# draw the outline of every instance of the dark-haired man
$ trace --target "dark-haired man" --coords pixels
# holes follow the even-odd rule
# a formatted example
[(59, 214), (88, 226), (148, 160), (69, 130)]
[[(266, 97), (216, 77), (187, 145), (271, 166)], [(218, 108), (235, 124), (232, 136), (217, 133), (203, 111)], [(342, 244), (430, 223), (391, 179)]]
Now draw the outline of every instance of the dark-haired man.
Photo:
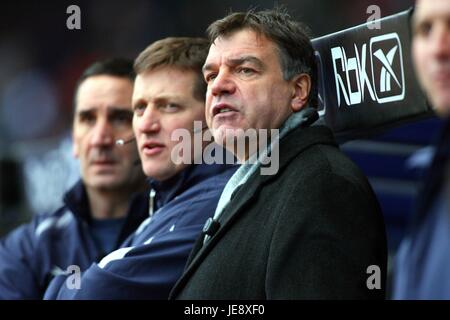
[(136, 144), (130, 144), (121, 148), (116, 147), (115, 140), (132, 134), (132, 112), (131, 108), (134, 74), (132, 61), (123, 59), (112, 59), (94, 63), (84, 71), (78, 82), (74, 97), (73, 146), (74, 155), (80, 160), (81, 178), (77, 184), (65, 194), (63, 206), (54, 213), (36, 215), (32, 222), (18, 228), (0, 241), (0, 299), (41, 299), (51, 279), (58, 274), (78, 272), (82, 271), (120, 245), (128, 236), (148, 216), (147, 193), (142, 193), (146, 187), (145, 176), (141, 170)]

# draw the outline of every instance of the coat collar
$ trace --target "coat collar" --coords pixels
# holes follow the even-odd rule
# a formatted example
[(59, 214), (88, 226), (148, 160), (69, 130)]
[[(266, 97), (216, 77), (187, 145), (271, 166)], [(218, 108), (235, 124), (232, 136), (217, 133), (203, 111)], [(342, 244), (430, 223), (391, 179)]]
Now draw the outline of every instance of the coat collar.
[[(317, 144), (328, 144), (337, 146), (332, 133), (328, 128), (321, 126), (313, 126), (315, 127), (303, 128), (298, 128), (289, 133), (280, 143), (279, 158), (279, 169), (277, 173), (273, 175), (260, 175), (260, 168), (250, 177), (245, 186), (245, 190), (240, 191), (240, 187), (235, 191), (232, 196), (228, 207), (224, 210), (223, 214), (219, 217), (219, 222), (224, 225), (228, 224), (238, 211), (256, 196), (264, 185), (272, 180), (276, 179), (279, 174), (291, 161), (295, 157), (310, 147)], [(254, 192), (248, 192), (248, 190), (254, 190)]]

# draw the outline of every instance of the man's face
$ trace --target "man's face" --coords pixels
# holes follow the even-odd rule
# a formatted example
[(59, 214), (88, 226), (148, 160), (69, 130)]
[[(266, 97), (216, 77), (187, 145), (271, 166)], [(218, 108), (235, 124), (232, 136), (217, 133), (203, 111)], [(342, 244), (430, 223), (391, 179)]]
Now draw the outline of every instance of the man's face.
[(216, 142), (223, 145), (227, 139), (232, 139), (236, 129), (246, 130), (250, 128), (259, 129), (277, 129), (292, 112), (291, 103), (292, 97), (295, 93), (295, 88), (290, 81), (284, 80), (278, 54), (278, 50), (273, 42), (249, 29), (245, 29), (236, 32), (225, 38), (220, 37), (215, 40), (211, 47), (203, 69), (204, 77), (208, 85), (206, 101), (206, 119), (208, 126), (212, 131)]
[(194, 121), (204, 121), (204, 102), (197, 99), (193, 96), (194, 88), (198, 75), (192, 71), (181, 70), (174, 67), (162, 67), (154, 70), (147, 71), (137, 76), (133, 96), (133, 108), (134, 112), (133, 123), (134, 132), (137, 139), (139, 152), (143, 169), (146, 175), (160, 181), (166, 180), (182, 170), (188, 165), (184, 163), (176, 164), (171, 158), (172, 151), (179, 142), (171, 139), (172, 133), (178, 129), (186, 129), (190, 131), (194, 128)]
[(440, 116), (450, 116), (450, 0), (418, 0), (413, 19), (413, 37), (412, 52), (417, 75), (422, 86), (428, 98)]
[(137, 149), (134, 143), (122, 146), (116, 147), (115, 140), (132, 136), (132, 129), (131, 125), (132, 115), (131, 102), (133, 86), (129, 79), (105, 75), (88, 77), (80, 86), (78, 90), (76, 108), (73, 126), (74, 154), (80, 161), (82, 178), (87, 188), (103, 189), (103, 190), (136, 188), (137, 184), (143, 181), (144, 176), (139, 165)]

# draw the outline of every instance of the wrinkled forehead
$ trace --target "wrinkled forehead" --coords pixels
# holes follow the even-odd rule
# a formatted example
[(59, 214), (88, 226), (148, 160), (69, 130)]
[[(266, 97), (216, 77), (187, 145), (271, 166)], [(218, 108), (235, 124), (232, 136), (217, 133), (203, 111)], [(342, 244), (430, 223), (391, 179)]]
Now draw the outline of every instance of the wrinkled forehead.
[(81, 83), (76, 94), (76, 110), (104, 106), (113, 106), (126, 109), (130, 107), (133, 88), (133, 84), (131, 80), (126, 78), (104, 75), (87, 78)]
[(169, 99), (169, 98), (181, 101), (186, 100), (187, 97), (193, 96), (194, 89), (196, 85), (196, 79), (198, 79), (200, 75), (196, 72), (192, 70), (187, 70), (179, 67), (167, 66), (145, 71), (136, 76), (132, 100), (134, 104), (137, 100), (147, 100), (149, 101), (162, 98)]
[(210, 48), (209, 53), (205, 62), (205, 65), (212, 62), (219, 63), (223, 62), (228, 59), (237, 59), (244, 55), (247, 56), (249, 55), (262, 58), (269, 55), (277, 54), (277, 47), (275, 43), (264, 35), (251, 29), (242, 29), (219, 37), (215, 39)]

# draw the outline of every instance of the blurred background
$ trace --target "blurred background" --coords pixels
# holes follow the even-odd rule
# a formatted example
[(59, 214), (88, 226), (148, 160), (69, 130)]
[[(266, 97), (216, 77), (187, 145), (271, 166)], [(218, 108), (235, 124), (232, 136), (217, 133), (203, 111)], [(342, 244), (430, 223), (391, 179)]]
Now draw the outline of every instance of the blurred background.
[[(2, 1), (0, 12), (0, 237), (35, 214), (55, 210), (61, 203), (62, 194), (78, 179), (78, 163), (72, 158), (70, 134), (72, 99), (75, 82), (83, 69), (95, 60), (115, 56), (135, 58), (137, 54), (153, 41), (169, 36), (202, 36), (209, 23), (223, 16), (231, 10), (238, 11), (254, 8), (261, 9), (274, 7), (274, 1), (223, 0), (179, 1), (172, 0), (82, 1)], [(393, 256), (410, 218), (422, 165), (430, 155), (430, 149), (425, 148), (441, 124), (436, 118), (400, 127), (368, 140), (353, 141), (341, 147), (367, 174), (381, 202), (388, 231), (389, 249)], [(326, 0), (276, 1), (276, 3), (285, 5), (293, 17), (305, 23), (311, 28), (314, 38), (366, 22), (370, 15), (366, 11), (369, 5), (378, 5), (382, 17), (405, 10), (413, 5), (413, 0), (378, 1), (372, 0), (348, 0), (344, 1)], [(70, 14), (65, 12), (70, 4), (77, 4), (81, 10), (81, 30), (69, 30), (65, 24)]]

